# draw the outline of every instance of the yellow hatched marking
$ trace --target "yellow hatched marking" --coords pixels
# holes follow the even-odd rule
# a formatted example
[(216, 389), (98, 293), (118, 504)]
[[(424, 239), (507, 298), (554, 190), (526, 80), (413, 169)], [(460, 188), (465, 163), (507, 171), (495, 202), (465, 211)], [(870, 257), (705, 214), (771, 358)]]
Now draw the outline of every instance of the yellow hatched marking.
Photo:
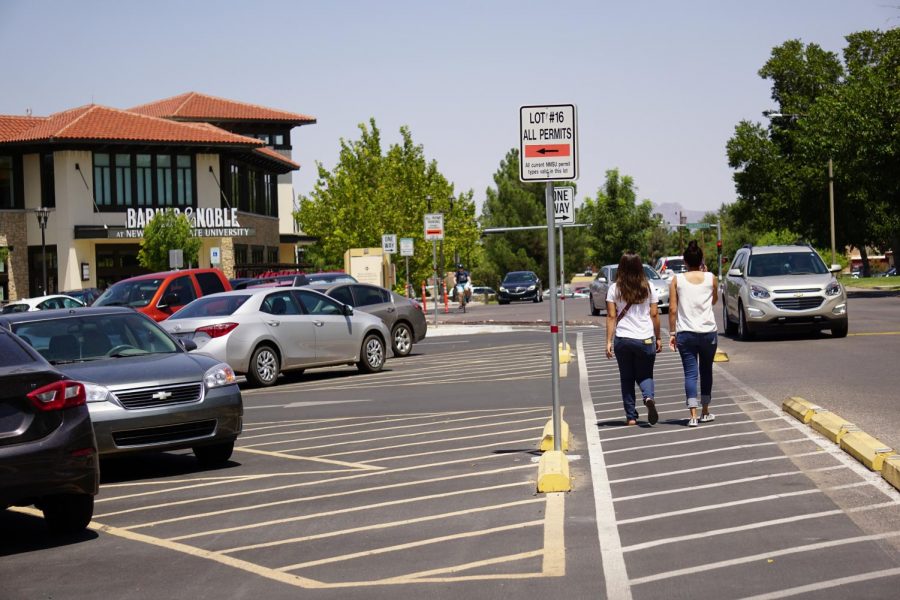
[(890, 331), (886, 332), (865, 332), (849, 333), (848, 336), (868, 336), (891, 335), (900, 335), (900, 331)]
[(496, 533), (543, 525), (543, 520), (536, 520), (497, 527), (477, 531), (454, 534), (425, 539), (396, 545), (331, 557), (284, 566), (277, 569), (281, 573), (316, 566), (399, 551), (450, 541), (488, 535)]
[(246, 447), (235, 447), (234, 450), (237, 451), (293, 460), (317, 462), (342, 466), (357, 470), (382, 470), (384, 467), (373, 466), (362, 463), (352, 463), (336, 460), (318, 457), (302, 456), (291, 454), (284, 452), (269, 451)]
[[(526, 485), (533, 486), (533, 482), (514, 482), (495, 486), (453, 491), (422, 496), (401, 499), (316, 513), (282, 518), (226, 528), (205, 531), (167, 538), (176, 541), (259, 528), (275, 525), (322, 518), (374, 509), (422, 502), (435, 499), (452, 497), (457, 495), (474, 494), (498, 489), (502, 489)], [(222, 552), (234, 552), (244, 548), (234, 548)], [(277, 544), (282, 542), (271, 542)]]
[[(537, 428), (531, 427), (521, 428), (499, 432), (491, 432), (473, 435), (469, 435), (447, 438), (442, 438), (385, 446), (380, 446), (375, 450), (379, 451), (402, 448), (413, 446), (419, 447), (424, 445), (435, 444), (465, 440), (502, 435), (510, 435), (528, 431), (533, 432)], [(334, 457), (373, 452), (371, 448), (320, 455), (321, 456), (330, 458)], [(537, 429), (543, 429), (539, 426)]]
[[(485, 506), (433, 515), (358, 527), (268, 542), (221, 550), (219, 552), (226, 554), (255, 549), (303, 542), (375, 530), (397, 527), (472, 514), (531, 504), (542, 501), (539, 497), (496, 505)], [(182, 538), (169, 538), (173, 540)]]
[(563, 492), (547, 493), (545, 515), (543, 563), (541, 572), (546, 576), (561, 577), (566, 575), (566, 566), (564, 518), (565, 512), (565, 497)]
[(356, 585), (415, 583), (436, 582), (444, 583), (458, 581), (468, 581), (484, 579), (519, 579), (543, 577), (544, 573), (500, 574), (487, 574), (472, 576), (446, 577), (435, 577), (435, 575), (454, 573), (497, 564), (501, 564), (543, 556), (543, 550), (535, 550), (526, 552), (487, 559), (446, 567), (423, 571), (372, 582), (353, 582)]
[[(518, 444), (531, 443), (532, 447), (531, 449), (535, 449), (534, 437), (530, 437), (524, 439), (504, 441), (472, 446), (447, 449), (430, 451), (401, 455), (396, 455), (375, 459), (368, 462), (372, 463), (399, 460), (438, 454), (446, 454), (476, 450), (500, 446), (506, 446), (512, 444)], [(537, 431), (543, 428), (533, 428), (532, 431)]]
[[(415, 381), (407, 383), (395, 383), (387, 382), (382, 385), (366, 384), (338, 386), (326, 386), (306, 389), (307, 392), (343, 390), (370, 389), (373, 387), (403, 387), (422, 386), (426, 384), (421, 381)], [(549, 374), (538, 370), (537, 374), (527, 376), (520, 374), (516, 374), (506, 377), (467, 378), (464, 383), (468, 384), (486, 382), (493, 383), (505, 381), (521, 381), (539, 379), (549, 379)], [(428, 379), (427, 385), (452, 384), (459, 384), (460, 380), (458, 375), (452, 375), (448, 374), (444, 379)], [(535, 368), (528, 371), (534, 372)], [(503, 372), (508, 372), (508, 369)]]

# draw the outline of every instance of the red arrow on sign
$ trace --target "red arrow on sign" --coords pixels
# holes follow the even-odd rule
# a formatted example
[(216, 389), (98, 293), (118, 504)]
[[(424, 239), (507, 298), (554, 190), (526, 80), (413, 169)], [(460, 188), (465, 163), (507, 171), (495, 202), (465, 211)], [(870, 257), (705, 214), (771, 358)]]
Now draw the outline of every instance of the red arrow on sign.
[(426, 235), (439, 235), (443, 232), (442, 231), (441, 229), (427, 229), (426, 231)]
[(546, 144), (542, 145), (525, 145), (525, 157), (532, 158), (542, 158), (562, 156), (570, 156), (571, 146), (568, 144)]

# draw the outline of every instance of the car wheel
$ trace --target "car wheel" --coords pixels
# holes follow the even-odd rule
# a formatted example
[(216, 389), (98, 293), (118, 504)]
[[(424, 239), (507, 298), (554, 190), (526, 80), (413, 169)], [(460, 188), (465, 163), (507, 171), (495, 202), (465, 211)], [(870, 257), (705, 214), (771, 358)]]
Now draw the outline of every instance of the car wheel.
[(838, 338), (843, 338), (848, 335), (849, 325), (848, 320), (844, 320), (833, 324), (831, 328), (831, 332), (833, 337)]
[(731, 320), (728, 312), (727, 305), (724, 298), (722, 298), (723, 308), (723, 320), (724, 332), (729, 335), (735, 334), (737, 330), (736, 324)]
[(542, 296), (536, 294), (533, 300), (533, 303), (537, 303), (541, 301), (542, 301)]
[(384, 364), (385, 352), (385, 347), (384, 343), (377, 335), (369, 334), (364, 339), (361, 350), (361, 356), (357, 366), (360, 371), (366, 373), (373, 373), (382, 370)]
[(76, 533), (84, 530), (92, 519), (94, 506), (94, 497), (86, 494), (64, 494), (47, 497), (41, 500), (40, 507), (43, 512), (47, 526), (53, 533), (67, 534)]
[(395, 325), (392, 334), (392, 349), (395, 356), (402, 357), (408, 356), (411, 352), (413, 344), (413, 335), (409, 326), (404, 323), (399, 323)]
[(589, 295), (590, 308), (590, 312), (591, 316), (599, 316), (601, 311), (597, 308), (595, 306), (592, 295)]
[(753, 336), (753, 332), (746, 319), (745, 312), (742, 303), (739, 303), (738, 310), (738, 337), (743, 341), (750, 340)]
[(509, 304), (509, 300), (504, 300), (500, 299), (499, 301), (498, 299), (498, 304), (503, 305)]
[(254, 351), (251, 357), (249, 371), (248, 369), (247, 377), (253, 385), (260, 387), (265, 387), (273, 385), (278, 378), (280, 366), (280, 361), (277, 353), (271, 346), (265, 345), (260, 345)]
[(198, 462), (205, 467), (209, 467), (220, 466), (228, 462), (233, 452), (234, 444), (234, 440), (229, 440), (231, 441), (214, 444), (199, 446), (192, 448), (193, 452)]

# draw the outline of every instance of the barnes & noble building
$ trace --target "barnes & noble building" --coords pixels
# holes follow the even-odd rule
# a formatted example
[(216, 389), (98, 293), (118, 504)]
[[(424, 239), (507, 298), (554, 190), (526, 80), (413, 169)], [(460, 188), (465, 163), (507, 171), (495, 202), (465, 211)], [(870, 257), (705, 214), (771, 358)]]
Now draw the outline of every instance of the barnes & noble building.
[[(96, 105), (79, 107), (45, 117), (0, 115), (0, 302), (88, 287), (104, 288), (118, 280), (146, 272), (136, 260), (145, 225), (157, 210), (176, 210), (187, 215), (202, 243), (197, 267), (218, 266), (229, 277), (254, 275), (265, 271), (297, 266), (297, 244), (307, 240), (297, 231), (293, 218), (294, 197), (290, 173), (300, 167), (291, 160), (291, 129), (316, 122), (313, 117), (192, 92), (125, 110)], [(39, 207), (50, 208), (43, 233), (37, 216)], [(43, 289), (42, 258), (46, 254), (48, 289)], [(219, 264), (211, 266), (212, 250), (218, 248)]]

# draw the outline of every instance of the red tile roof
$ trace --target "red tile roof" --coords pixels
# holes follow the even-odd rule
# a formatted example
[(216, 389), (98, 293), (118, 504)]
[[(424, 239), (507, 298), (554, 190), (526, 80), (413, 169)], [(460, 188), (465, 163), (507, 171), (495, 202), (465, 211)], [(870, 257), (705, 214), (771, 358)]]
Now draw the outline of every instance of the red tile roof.
[(289, 166), (294, 170), (299, 169), (300, 165), (291, 160), (275, 150), (269, 147), (262, 147), (256, 148), (252, 151), (256, 154), (260, 154)]
[(0, 115), (0, 141), (19, 135), (46, 119), (40, 117), (5, 115)]
[(265, 145), (260, 140), (238, 135), (204, 124), (178, 122), (98, 105), (88, 105), (55, 114), (40, 120), (31, 128), (0, 139), (3, 142), (15, 142), (65, 140), (103, 140), (163, 142), (197, 144), (259, 146)]
[(316, 123), (316, 119), (311, 116), (279, 110), (193, 92), (133, 107), (130, 111), (152, 116), (180, 120), (229, 121), (266, 121), (290, 123), (297, 125)]

